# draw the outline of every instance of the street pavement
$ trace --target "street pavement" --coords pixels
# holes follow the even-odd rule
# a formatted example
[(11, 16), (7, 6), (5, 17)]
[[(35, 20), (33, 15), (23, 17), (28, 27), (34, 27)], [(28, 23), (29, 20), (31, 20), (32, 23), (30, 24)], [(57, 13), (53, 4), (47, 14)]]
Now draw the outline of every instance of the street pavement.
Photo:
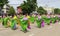
[(58, 23), (49, 25), (45, 25), (45, 27), (39, 28), (37, 28), (36, 23), (32, 24), (31, 25), (31, 29), (27, 29), (30, 30), (26, 33), (22, 32), (20, 26), (17, 30), (13, 30), (10, 28), (5, 28), (1, 25), (3, 24), (0, 24), (0, 36), (60, 36), (60, 22)]

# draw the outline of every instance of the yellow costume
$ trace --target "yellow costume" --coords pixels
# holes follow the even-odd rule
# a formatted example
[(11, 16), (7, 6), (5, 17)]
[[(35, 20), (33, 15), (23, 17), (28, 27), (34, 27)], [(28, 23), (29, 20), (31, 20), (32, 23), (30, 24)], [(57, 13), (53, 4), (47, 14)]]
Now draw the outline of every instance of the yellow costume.
[(17, 19), (17, 15), (16, 17), (15, 15), (13, 19)]
[(27, 16), (28, 20), (30, 17), (31, 16)]
[(16, 17), (18, 16), (14, 16), (14, 18), (17, 22), (20, 27), (20, 22), (18, 18)]

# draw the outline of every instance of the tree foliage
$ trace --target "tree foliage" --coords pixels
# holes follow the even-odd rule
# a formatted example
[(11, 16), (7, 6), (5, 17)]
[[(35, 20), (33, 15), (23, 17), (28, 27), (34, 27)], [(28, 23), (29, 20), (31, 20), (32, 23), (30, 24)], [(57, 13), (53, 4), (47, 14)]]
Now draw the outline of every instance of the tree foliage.
[(38, 13), (42, 15), (43, 14), (47, 14), (47, 12), (43, 7), (39, 7), (37, 10)]
[(8, 3), (8, 0), (0, 0), (0, 6), (2, 9), (4, 5)]
[(11, 14), (15, 14), (15, 9), (12, 7), (10, 7), (9, 11), (6, 13)]
[(55, 8), (54, 10), (54, 14), (60, 14), (60, 9), (59, 8)]
[(21, 7), (24, 14), (28, 13), (29, 14), (34, 11), (36, 10), (37, 3), (36, 0), (26, 0), (28, 1), (24, 1), (23, 5), (22, 3), (20, 7)]

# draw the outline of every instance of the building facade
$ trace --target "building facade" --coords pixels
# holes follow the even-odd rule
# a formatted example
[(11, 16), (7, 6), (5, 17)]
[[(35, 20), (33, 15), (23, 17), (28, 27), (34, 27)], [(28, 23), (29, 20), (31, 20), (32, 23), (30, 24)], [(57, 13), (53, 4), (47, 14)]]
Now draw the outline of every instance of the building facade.
[(4, 13), (7, 13), (9, 10), (10, 6), (8, 5), (4, 5), (3, 10)]
[(43, 7), (46, 11), (47, 9), (47, 14), (54, 14), (54, 7)]

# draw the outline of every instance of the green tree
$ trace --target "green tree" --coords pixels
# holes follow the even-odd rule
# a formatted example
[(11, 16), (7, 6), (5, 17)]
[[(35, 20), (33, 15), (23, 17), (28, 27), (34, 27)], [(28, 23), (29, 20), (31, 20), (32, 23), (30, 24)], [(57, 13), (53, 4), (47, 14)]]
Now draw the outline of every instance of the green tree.
[(1, 9), (2, 9), (4, 5), (8, 3), (8, 0), (0, 0), (0, 5)]
[(15, 11), (13, 7), (10, 7), (9, 11), (6, 13), (11, 14), (15, 14)]
[(47, 14), (47, 12), (43, 7), (39, 7), (37, 10), (38, 13), (42, 15), (43, 14)]
[(24, 1), (23, 5), (22, 3), (20, 7), (21, 7), (24, 14), (28, 13), (29, 14), (34, 11), (36, 10), (37, 3), (36, 0), (32, 1), (34, 0), (26, 0), (28, 1)]
[(55, 8), (54, 10), (54, 14), (60, 14), (60, 9), (59, 8)]

